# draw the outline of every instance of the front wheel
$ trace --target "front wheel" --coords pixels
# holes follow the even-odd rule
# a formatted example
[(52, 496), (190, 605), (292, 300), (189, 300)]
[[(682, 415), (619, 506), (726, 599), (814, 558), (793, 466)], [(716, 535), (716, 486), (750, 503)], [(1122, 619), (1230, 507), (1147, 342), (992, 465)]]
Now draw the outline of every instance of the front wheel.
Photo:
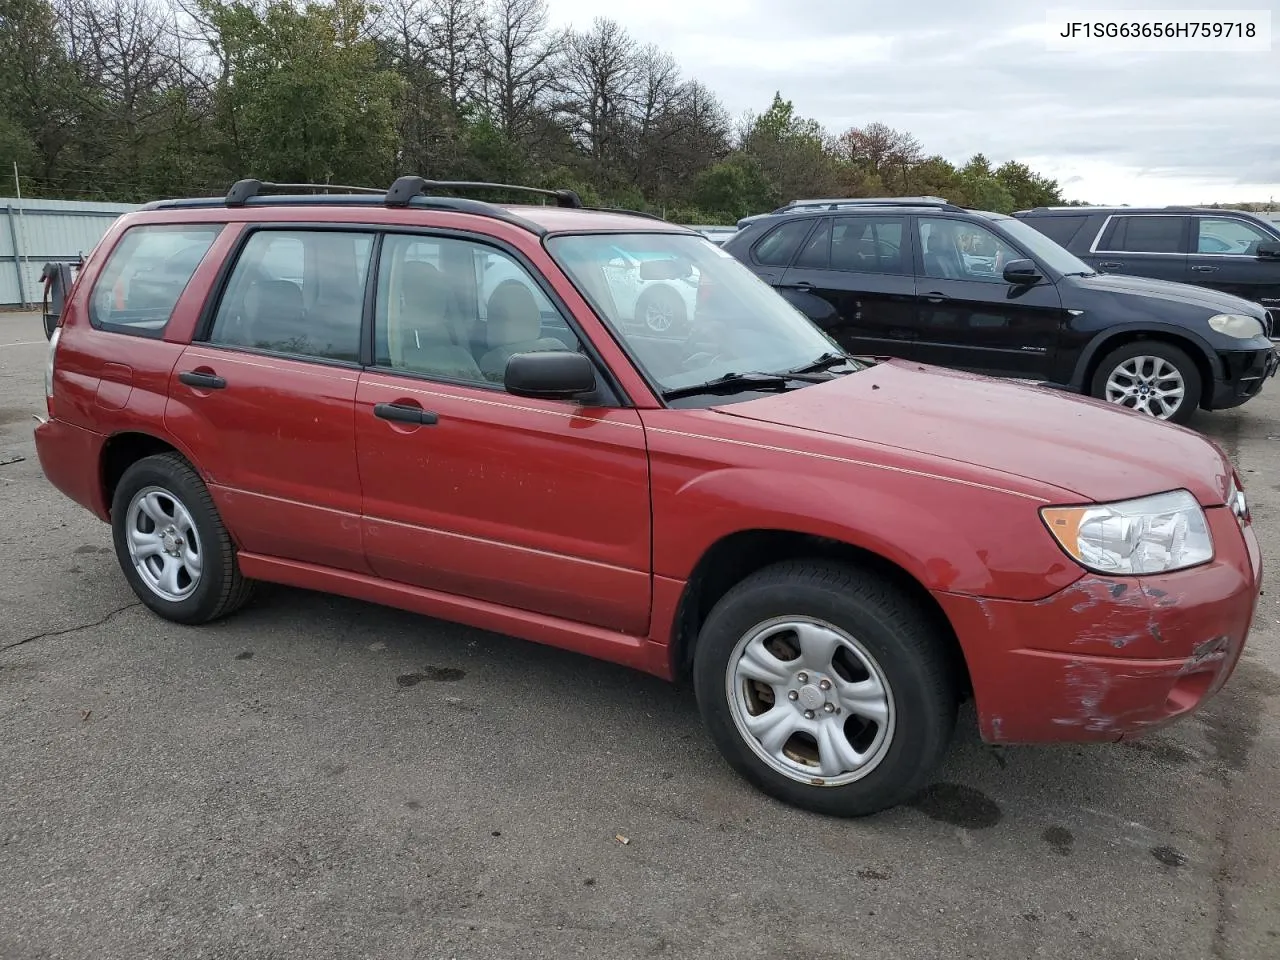
[(1200, 402), (1202, 391), (1202, 377), (1192, 358), (1179, 347), (1156, 341), (1140, 341), (1122, 346), (1106, 356), (1098, 366), (1091, 385), (1091, 394), (1095, 397), (1155, 418), (1179, 424), (1187, 424)]
[(895, 585), (870, 572), (837, 563), (787, 561), (755, 573), (730, 590), (712, 610), (698, 638), (694, 661), (694, 686), (705, 725), (727, 761), (757, 788), (787, 803), (824, 814), (847, 817), (870, 815), (903, 802), (924, 786), (946, 752), (956, 721), (958, 695), (954, 662), (936, 625), (920, 613), (918, 603)]
[(637, 300), (636, 315), (651, 332), (659, 334), (678, 334), (687, 323), (687, 310), (684, 302), (674, 290), (667, 286), (656, 286), (648, 290)]

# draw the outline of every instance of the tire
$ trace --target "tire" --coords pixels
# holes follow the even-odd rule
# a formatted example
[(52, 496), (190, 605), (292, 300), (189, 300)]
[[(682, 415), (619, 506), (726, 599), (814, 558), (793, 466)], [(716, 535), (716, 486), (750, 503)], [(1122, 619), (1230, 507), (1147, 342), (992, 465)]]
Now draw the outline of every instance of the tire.
[[(839, 817), (864, 817), (898, 805), (922, 789), (943, 759), (955, 728), (959, 697), (955, 661), (937, 627), (920, 611), (918, 602), (886, 579), (855, 567), (827, 561), (786, 561), (756, 572), (732, 588), (713, 608), (699, 635), (694, 655), (693, 682), (703, 722), (728, 764), (763, 792), (795, 807)], [(746, 730), (749, 722), (777, 710), (780, 727), (763, 722), (764, 734), (806, 724), (815, 734), (790, 735), (776, 751)], [(760, 635), (773, 650), (801, 652), (800, 633), (788, 633), (787, 623), (797, 624), (818, 656), (782, 657), (766, 648), (760, 661)], [(862, 759), (860, 764), (837, 763), (825, 771), (814, 763), (826, 755), (836, 761), (852, 756), (833, 738), (838, 732)], [(743, 678), (737, 666), (755, 662), (757, 676), (771, 674), (783, 682), (759, 685)], [(851, 681), (861, 681), (859, 698), (842, 696)], [(880, 705), (870, 693), (876, 681), (888, 694)], [(773, 705), (762, 709), (760, 693), (772, 690)], [(874, 726), (863, 718), (879, 711), (883, 719)]]
[[(1090, 386), (1090, 394), (1094, 397), (1174, 424), (1186, 424), (1201, 403), (1203, 384), (1200, 372), (1194, 361), (1183, 349), (1163, 342), (1146, 340), (1126, 344), (1107, 354), (1097, 367)], [(1171, 411), (1169, 404), (1150, 391), (1175, 382), (1182, 384), (1182, 398)], [(1130, 389), (1123, 394), (1119, 388), (1130, 384)], [(1167, 374), (1158, 381), (1154, 379), (1162, 373)]]
[[(191, 625), (206, 623), (236, 611), (250, 598), (254, 583), (240, 574), (232, 540), (220, 518), (205, 484), (187, 461), (175, 452), (141, 458), (126, 470), (116, 488), (111, 509), (113, 537), (118, 563), (139, 600), (164, 619)], [(136, 561), (130, 545), (130, 530), (135, 531), (134, 542), (141, 547), (172, 548)], [(164, 572), (181, 566), (171, 581), (165, 578)], [(193, 530), (196, 550), (190, 550)]]
[(657, 286), (645, 291), (636, 302), (635, 319), (653, 333), (662, 334), (677, 334), (682, 331), (687, 322), (687, 307), (677, 292), (667, 286)]

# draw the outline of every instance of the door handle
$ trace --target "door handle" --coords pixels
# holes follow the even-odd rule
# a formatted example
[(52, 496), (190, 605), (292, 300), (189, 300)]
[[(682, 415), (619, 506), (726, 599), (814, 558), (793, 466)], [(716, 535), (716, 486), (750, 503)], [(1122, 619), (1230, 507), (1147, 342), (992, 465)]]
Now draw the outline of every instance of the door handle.
[(926, 295), (926, 299), (929, 303), (933, 303), (935, 304), (950, 300), (950, 297), (940, 292), (932, 292)]
[(1192, 265), (1191, 270), (1195, 272), (1207, 273), (1216, 272), (1217, 267), (1208, 265)]
[(209, 373), (204, 373), (196, 371), (183, 371), (178, 374), (179, 381), (189, 386), (205, 389), (224, 389), (227, 385), (225, 378)]
[(1102, 262), (1098, 265), (1105, 269), (1116, 269), (1122, 267), (1124, 263), (1108, 261), (1106, 262)]
[(377, 403), (374, 407), (374, 415), (385, 420), (425, 425), (435, 425), (438, 421), (438, 415), (434, 412), (425, 410), (416, 406), (388, 403)]

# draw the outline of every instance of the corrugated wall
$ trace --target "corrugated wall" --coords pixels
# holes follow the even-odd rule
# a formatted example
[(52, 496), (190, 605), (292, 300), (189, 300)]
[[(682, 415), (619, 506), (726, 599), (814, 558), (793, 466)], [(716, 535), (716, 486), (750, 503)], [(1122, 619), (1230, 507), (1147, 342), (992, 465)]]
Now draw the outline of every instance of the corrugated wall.
[(40, 304), (42, 295), (41, 270), (47, 260), (75, 262), (82, 253), (87, 254), (120, 214), (136, 209), (139, 205), (54, 200), (0, 197), (0, 307)]

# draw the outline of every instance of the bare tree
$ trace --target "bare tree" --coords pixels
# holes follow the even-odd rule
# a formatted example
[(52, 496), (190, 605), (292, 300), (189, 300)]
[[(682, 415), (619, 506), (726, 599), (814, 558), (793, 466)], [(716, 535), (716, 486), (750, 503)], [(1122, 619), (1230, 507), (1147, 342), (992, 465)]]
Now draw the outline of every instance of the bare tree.
[(559, 114), (563, 116), (574, 139), (589, 157), (598, 164), (623, 158), (621, 146), (639, 94), (640, 57), (633, 40), (617, 22), (606, 18), (595, 18), (590, 32), (570, 34), (561, 60), (557, 85)]
[(486, 19), (483, 82), (484, 100), (490, 117), (497, 128), (511, 141), (529, 147), (536, 147), (539, 113), (550, 92), (554, 63), (562, 38), (547, 31), (548, 20), (545, 0), (492, 0)]
[(426, 62), (439, 77), (445, 99), (457, 111), (479, 91), (485, 63), (484, 49), (485, 15), (481, 0), (426, 0), (425, 8), (426, 26)]

